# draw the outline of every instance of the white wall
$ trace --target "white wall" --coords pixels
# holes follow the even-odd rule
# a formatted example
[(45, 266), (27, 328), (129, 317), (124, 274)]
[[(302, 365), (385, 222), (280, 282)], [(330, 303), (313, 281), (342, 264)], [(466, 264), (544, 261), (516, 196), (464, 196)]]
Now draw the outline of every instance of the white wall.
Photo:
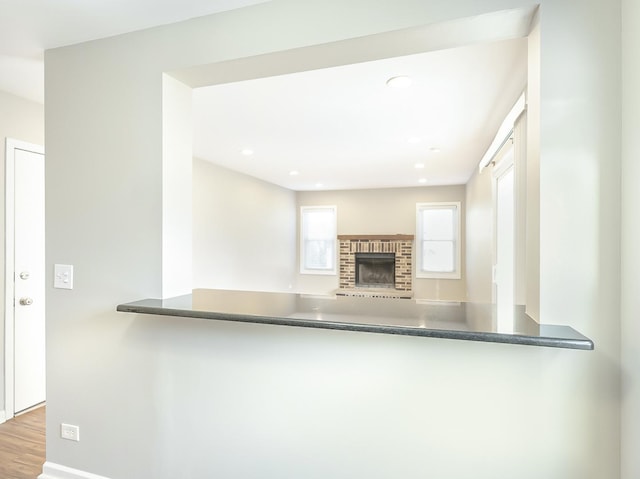
[[(494, 165), (489, 165), (480, 172), (476, 169), (466, 186), (466, 198), (467, 238), (466, 243), (467, 299), (472, 302), (486, 303), (495, 301), (492, 279), (492, 271), (496, 253), (495, 226), (495, 200), (494, 196), (495, 170)], [(538, 312), (539, 305), (537, 276), (528, 276), (526, 269), (527, 259), (534, 258), (539, 261), (539, 239), (535, 233), (539, 234), (538, 204), (529, 204), (526, 197), (528, 192), (537, 191), (539, 175), (536, 171), (531, 177), (527, 177), (527, 162), (539, 165), (539, 158), (535, 157), (527, 158), (527, 115), (525, 111), (514, 125), (513, 155), (515, 196), (514, 201), (515, 214), (514, 235), (515, 244), (514, 257), (515, 304), (526, 305), (527, 296), (533, 304), (526, 310), (531, 316), (531, 310)], [(495, 158), (498, 166), (507, 150), (503, 149)], [(530, 104), (529, 111), (536, 111), (540, 107), (536, 104)], [(531, 198), (539, 203), (539, 195)]]
[[(434, 202), (457, 201), (461, 203), (462, 216), (461, 221), (463, 242), (461, 246), (462, 279), (420, 279), (413, 277), (414, 296), (420, 298), (461, 301), (466, 300), (465, 279), (465, 197), (465, 185), (445, 186), (357, 190), (297, 192), (298, 209), (302, 206), (337, 205), (337, 235), (409, 234), (416, 235), (416, 204), (422, 202)], [(331, 292), (339, 287), (339, 276), (298, 274), (297, 287), (298, 291), (321, 293)]]
[(492, 177), (490, 168), (486, 168), (479, 174), (477, 168), (465, 187), (466, 199), (466, 276), (467, 300), (471, 302), (488, 303), (492, 302), (492, 282), (494, 219), (493, 207)]
[(193, 155), (192, 151), (193, 137), (192, 114), (192, 89), (166, 74), (162, 78), (163, 95), (162, 110), (162, 126), (163, 130), (162, 157), (163, 165), (162, 176), (163, 180), (162, 189), (162, 297), (167, 298), (192, 293), (192, 169)]
[[(540, 322), (557, 321), (575, 327), (594, 339), (597, 351), (571, 369), (574, 377), (586, 374), (583, 380), (576, 382), (572, 397), (556, 398), (557, 403), (585, 413), (593, 406), (588, 427), (601, 451), (585, 461), (592, 465), (592, 477), (619, 477), (617, 459), (608, 470), (603, 469), (598, 454), (620, 454), (620, 437), (618, 433), (607, 435), (606, 440), (598, 431), (609, 430), (612, 434), (619, 424), (620, 370), (620, 139), (621, 117), (620, 88), (620, 29), (621, 15), (619, 2), (582, 1), (571, 19), (562, 15), (570, 11), (569, 2), (543, 2), (540, 17), (540, 99)], [(576, 397), (592, 399), (577, 403)]]
[[(3, 165), (0, 169), (0, 224), (4, 225), (5, 199), (5, 168), (6, 138), (11, 138), (39, 145), (44, 145), (44, 106), (38, 103), (33, 102), (2, 91), (0, 91), (0, 158)], [(5, 408), (4, 374), (5, 370), (4, 360), (5, 356), (4, 347), (5, 343), (4, 332), (4, 294), (0, 294), (0, 309), (3, 313), (0, 329), (0, 414)], [(4, 265), (4, 226), (0, 238), (0, 262)], [(0, 291), (4, 291), (4, 273), (0, 278)]]
[(288, 291), (295, 280), (296, 234), (296, 209), (294, 192), (229, 170), (200, 159), (193, 159), (193, 288), (208, 288), (271, 291)]
[(638, 205), (640, 205), (640, 190), (637, 185), (640, 178), (640, 140), (638, 136), (638, 113), (640, 109), (640, 93), (638, 89), (640, 82), (640, 56), (637, 49), (640, 44), (640, 3), (634, 0), (623, 0), (622, 5), (622, 62), (623, 68), (622, 85), (623, 107), (622, 156), (622, 308), (622, 364), (623, 368), (621, 425), (622, 429), (622, 479), (631, 479), (640, 477), (640, 463), (637, 453), (640, 447), (640, 350), (636, 341), (640, 336), (640, 322), (637, 315), (640, 310), (640, 296), (638, 292), (640, 281), (640, 220), (638, 214)]
[(541, 263), (540, 252), (541, 230), (540, 209), (541, 198), (540, 193), (540, 152), (541, 140), (540, 136), (541, 88), (541, 46), (540, 11), (538, 11), (532, 26), (528, 42), (528, 77), (526, 97), (528, 106), (527, 115), (527, 133), (526, 210), (525, 239), (526, 247), (525, 272), (527, 288), (525, 302), (528, 314), (540, 322), (540, 267)]
[[(541, 321), (572, 325), (595, 340), (596, 351), (590, 352), (244, 324), (234, 324), (116, 313), (116, 303), (161, 295), (162, 175), (162, 72), (186, 67), (355, 37), (526, 4), (526, 0), (322, 0), (277, 0), (246, 9), (52, 51), (46, 53), (47, 217), (47, 263), (74, 263), (76, 278), (74, 291), (47, 290), (48, 350), (47, 460), (117, 479), (152, 477), (320, 478), (387, 477), (598, 479), (619, 477), (620, 426), (619, 387), (620, 190), (620, 12), (618, 0), (541, 0)], [(78, 443), (58, 439), (59, 423), (79, 424), (82, 440)]]

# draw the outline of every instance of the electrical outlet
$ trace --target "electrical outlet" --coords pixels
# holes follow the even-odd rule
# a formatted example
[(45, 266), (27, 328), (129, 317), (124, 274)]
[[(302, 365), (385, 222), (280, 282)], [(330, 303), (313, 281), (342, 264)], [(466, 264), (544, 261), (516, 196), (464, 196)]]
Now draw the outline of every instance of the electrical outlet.
[(61, 424), (61, 428), (60, 432), (61, 438), (74, 441), (79, 441), (79, 426), (66, 424)]

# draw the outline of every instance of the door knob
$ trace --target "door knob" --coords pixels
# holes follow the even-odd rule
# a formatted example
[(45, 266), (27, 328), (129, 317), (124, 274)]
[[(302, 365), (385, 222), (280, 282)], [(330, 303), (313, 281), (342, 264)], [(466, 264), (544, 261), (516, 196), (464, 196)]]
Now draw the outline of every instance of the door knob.
[(20, 279), (25, 280), (29, 279), (30, 275), (28, 271), (23, 271), (22, 273), (21, 271), (19, 275)]
[(33, 299), (28, 297), (24, 297), (19, 300), (20, 305), (27, 306), (33, 304)]

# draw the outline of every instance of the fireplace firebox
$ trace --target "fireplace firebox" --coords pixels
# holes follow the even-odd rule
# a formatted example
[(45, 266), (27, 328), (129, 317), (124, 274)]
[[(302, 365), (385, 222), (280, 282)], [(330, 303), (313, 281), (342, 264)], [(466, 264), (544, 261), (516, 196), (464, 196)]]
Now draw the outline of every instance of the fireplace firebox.
[(355, 253), (355, 286), (367, 288), (395, 288), (395, 253)]

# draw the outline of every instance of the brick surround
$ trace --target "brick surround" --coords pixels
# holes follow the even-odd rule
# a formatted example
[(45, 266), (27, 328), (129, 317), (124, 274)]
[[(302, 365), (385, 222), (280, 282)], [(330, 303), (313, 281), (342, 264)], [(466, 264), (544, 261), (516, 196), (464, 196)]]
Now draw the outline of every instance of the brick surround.
[(339, 288), (344, 289), (355, 289), (355, 253), (395, 253), (395, 291), (412, 292), (412, 271), (413, 235), (339, 235)]

